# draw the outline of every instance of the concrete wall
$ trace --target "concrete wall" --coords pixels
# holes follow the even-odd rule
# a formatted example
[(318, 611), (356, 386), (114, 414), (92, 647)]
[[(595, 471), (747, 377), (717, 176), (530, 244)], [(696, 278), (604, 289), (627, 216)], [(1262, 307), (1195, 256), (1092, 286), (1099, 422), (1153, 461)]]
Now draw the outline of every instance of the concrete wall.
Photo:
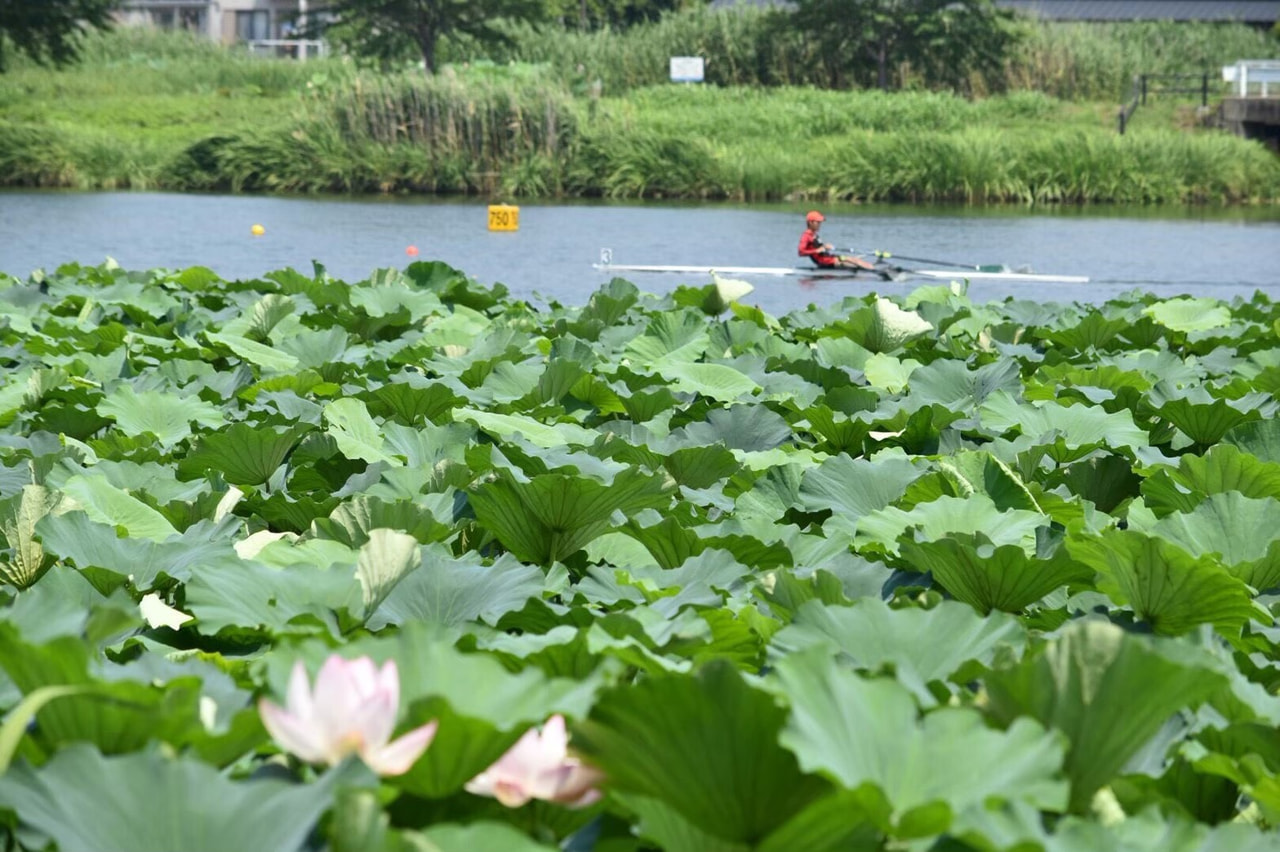
[(1274, 151), (1280, 154), (1280, 98), (1248, 98), (1230, 97), (1224, 99), (1220, 107), (1219, 120), (1224, 127), (1237, 135), (1261, 141)]

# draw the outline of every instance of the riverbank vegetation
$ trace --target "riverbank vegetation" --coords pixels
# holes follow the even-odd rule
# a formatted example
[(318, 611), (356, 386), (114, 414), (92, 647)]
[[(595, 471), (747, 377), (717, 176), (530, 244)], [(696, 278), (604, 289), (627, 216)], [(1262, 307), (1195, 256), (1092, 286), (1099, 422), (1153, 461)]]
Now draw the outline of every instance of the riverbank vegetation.
[[(1141, 108), (1123, 137), (1114, 131), (1116, 100), (1095, 99), (1137, 62), (1154, 71), (1247, 54), (1260, 36), (1248, 28), (1133, 27), (1146, 36), (1133, 41), (1124, 27), (1036, 27), (1042, 46), (1007, 64), (1003, 81), (973, 86), (1002, 92), (977, 98), (913, 88), (899, 92), (821, 90), (784, 69), (805, 65), (775, 57), (768, 86), (744, 69), (761, 68), (761, 57), (744, 47), (765, 13), (726, 14), (701, 11), (674, 15), (619, 35), (604, 31), (543, 38), (513, 30), (510, 52), (480, 61), (453, 62), (428, 80), (413, 68), (375, 73), (337, 58), (305, 63), (258, 60), (183, 37), (124, 31), (88, 40), (84, 64), (61, 72), (26, 66), (0, 77), (0, 179), (12, 186), (246, 191), (479, 193), (504, 198), (574, 196), (1048, 203), (1248, 203), (1280, 200), (1280, 160), (1259, 145), (1206, 129), (1194, 103), (1166, 97)], [(681, 87), (660, 83), (671, 53), (707, 54), (710, 85)], [(446, 44), (445, 56), (469, 56), (462, 44)]]
[[(693, 10), (622, 31), (567, 32), (548, 39), (529, 27), (512, 27), (512, 45), (506, 50), (485, 53), (496, 62), (516, 61), (548, 64), (566, 79), (582, 72), (601, 80), (606, 94), (665, 83), (670, 55), (705, 55), (707, 83), (722, 86), (827, 86), (839, 74), (819, 52), (771, 12), (752, 8), (729, 13), (706, 9)], [(1244, 58), (1280, 58), (1280, 41), (1274, 34), (1241, 25), (1159, 22), (1088, 23), (1019, 21), (1015, 26), (1017, 38), (1002, 65), (968, 77), (957, 85), (962, 94), (982, 95), (994, 92), (1029, 90), (1066, 100), (1119, 103), (1128, 93), (1134, 75), (1142, 73), (1209, 73), (1216, 87), (1222, 66)], [(945, 82), (928, 78), (923, 70), (904, 63), (892, 69), (894, 89), (931, 89)]]
[(695, 282), (658, 297), (616, 278), (580, 305), (530, 304), (435, 261), (348, 281), (286, 269), (228, 282), (209, 269), (143, 270), (69, 265), (22, 280), (0, 273), (0, 841), (7, 850), (261, 850), (605, 852), (812, 852), (1029, 849), (1277, 852), (1280, 803), (1277, 684), (1280, 493), (1280, 305), (1265, 294), (1229, 301), (1132, 293), (1097, 306), (1008, 299), (984, 305), (954, 283), (769, 316), (734, 282)]

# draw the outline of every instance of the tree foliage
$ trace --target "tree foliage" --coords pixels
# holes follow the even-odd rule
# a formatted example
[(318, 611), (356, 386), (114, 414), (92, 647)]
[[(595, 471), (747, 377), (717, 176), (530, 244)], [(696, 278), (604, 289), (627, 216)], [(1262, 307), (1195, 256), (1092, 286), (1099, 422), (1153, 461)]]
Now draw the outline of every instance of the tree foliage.
[(428, 74), (434, 73), (438, 64), (437, 49), (441, 39), (446, 36), (468, 38), (480, 43), (504, 43), (509, 38), (495, 25), (502, 20), (536, 22), (546, 17), (547, 8), (543, 0), (333, 0), (318, 9), (315, 18), (330, 40), (344, 46), (354, 54), (389, 62), (420, 54)]
[(607, 27), (617, 29), (623, 29), (635, 25), (658, 20), (665, 14), (705, 5), (707, 0), (547, 0), (549, 17), (570, 30), (595, 30)]
[(998, 71), (1016, 40), (1012, 12), (997, 9), (990, 0), (799, 0), (792, 18), (793, 26), (811, 42), (829, 76), (829, 84), (837, 88), (850, 85), (873, 86), (886, 90), (904, 84), (909, 73), (918, 74), (928, 86), (964, 89), (969, 73)]
[(109, 29), (112, 22), (112, 13), (119, 4), (119, 0), (0, 0), (0, 71), (4, 71), (10, 52), (24, 53), (39, 64), (65, 65), (78, 58), (80, 37), (86, 28)]

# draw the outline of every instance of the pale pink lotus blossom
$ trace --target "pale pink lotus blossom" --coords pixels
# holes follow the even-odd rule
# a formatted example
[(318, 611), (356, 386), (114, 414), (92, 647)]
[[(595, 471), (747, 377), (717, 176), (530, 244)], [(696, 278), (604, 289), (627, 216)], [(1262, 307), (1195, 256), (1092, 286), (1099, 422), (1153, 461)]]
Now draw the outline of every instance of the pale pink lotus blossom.
[(602, 773), (568, 754), (568, 740), (563, 715), (551, 716), (540, 731), (532, 727), (496, 762), (465, 785), (465, 789), (474, 794), (491, 796), (507, 807), (519, 807), (534, 798), (580, 808), (596, 801), (602, 796), (595, 786), (603, 777)]
[(387, 661), (379, 671), (368, 656), (347, 661), (336, 653), (327, 659), (316, 678), (314, 694), (310, 687), (305, 665), (300, 661), (294, 664), (288, 688), (286, 709), (264, 699), (259, 704), (260, 715), (267, 730), (280, 747), (308, 763), (335, 765), (354, 753), (379, 775), (397, 775), (405, 773), (425, 751), (435, 734), (438, 722), (434, 720), (390, 742), (398, 714), (400, 688), (398, 670), (394, 661)]

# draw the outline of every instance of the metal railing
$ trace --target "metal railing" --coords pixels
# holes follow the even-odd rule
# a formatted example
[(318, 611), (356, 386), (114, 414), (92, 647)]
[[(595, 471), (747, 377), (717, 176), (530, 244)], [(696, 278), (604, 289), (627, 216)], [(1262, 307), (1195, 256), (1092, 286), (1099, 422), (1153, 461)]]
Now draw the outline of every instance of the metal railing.
[(1187, 73), (1143, 74), (1135, 75), (1129, 101), (1120, 108), (1118, 116), (1118, 128), (1120, 135), (1124, 134), (1127, 126), (1138, 106), (1147, 104), (1148, 94), (1199, 94), (1202, 108), (1208, 106), (1210, 73), (1204, 72), (1199, 74)]
[(1280, 60), (1239, 60), (1234, 65), (1222, 66), (1222, 80), (1234, 84), (1236, 97), (1250, 97), (1251, 87), (1257, 85), (1261, 97), (1269, 97), (1269, 84), (1277, 84), (1280, 89)]
[(272, 56), (280, 58), (289, 58), (305, 61), (310, 57), (322, 57), (327, 55), (328, 49), (327, 43), (321, 40), (275, 39), (252, 39), (244, 42), (251, 55), (264, 56)]

